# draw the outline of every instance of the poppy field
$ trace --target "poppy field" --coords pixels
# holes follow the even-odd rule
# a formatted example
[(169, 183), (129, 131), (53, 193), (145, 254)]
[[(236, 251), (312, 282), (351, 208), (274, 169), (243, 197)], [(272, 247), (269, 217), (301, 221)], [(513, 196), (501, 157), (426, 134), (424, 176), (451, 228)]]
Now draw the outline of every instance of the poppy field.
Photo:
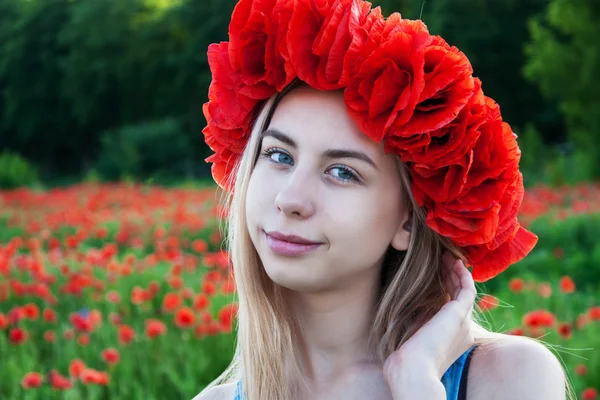
[[(233, 353), (233, 333), (236, 310), (235, 287), (229, 271), (219, 217), (223, 214), (217, 203), (219, 192), (214, 188), (171, 188), (124, 183), (116, 184), (84, 184), (44, 191), (21, 189), (0, 192), (0, 392), (1, 399), (191, 399), (226, 367)], [(478, 283), (481, 324), (494, 331), (539, 338), (549, 345), (564, 364), (580, 399), (597, 399), (600, 388), (600, 247), (600, 183), (560, 188), (536, 187), (527, 191), (519, 217), (521, 223), (541, 238), (529, 256), (489, 282)]]

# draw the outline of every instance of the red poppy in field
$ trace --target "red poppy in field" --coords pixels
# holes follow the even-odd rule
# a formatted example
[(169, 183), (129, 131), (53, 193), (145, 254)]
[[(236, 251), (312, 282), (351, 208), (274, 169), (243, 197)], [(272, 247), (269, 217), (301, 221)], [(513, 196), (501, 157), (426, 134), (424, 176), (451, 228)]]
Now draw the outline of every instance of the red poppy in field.
[(566, 323), (560, 323), (557, 328), (557, 330), (560, 335), (563, 339), (567, 339), (571, 338), (572, 334), (572, 325), (569, 323), (564, 322)]
[(2, 330), (6, 329), (9, 325), (9, 321), (6, 315), (2, 313), (0, 313), (0, 330)]
[(165, 312), (172, 312), (174, 311), (181, 306), (182, 301), (180, 297), (177, 293), (169, 292), (170, 293), (166, 293), (163, 299), (162, 307)]
[(91, 368), (86, 368), (81, 372), (80, 379), (84, 384), (89, 384), (108, 385), (109, 381), (109, 377), (107, 373), (98, 371)]
[(123, 344), (127, 344), (132, 342), (135, 338), (136, 334), (133, 328), (127, 325), (119, 325), (118, 330), (118, 338), (120, 343)]
[(514, 278), (510, 280), (509, 285), (509, 289), (513, 292), (517, 293), (522, 291), (524, 289), (525, 283), (523, 279), (519, 278)]
[(530, 328), (547, 327), (552, 327), (556, 321), (556, 317), (549, 311), (541, 309), (529, 312), (523, 316), (523, 324)]
[(178, 309), (175, 315), (174, 321), (177, 327), (184, 329), (191, 327), (195, 321), (195, 316), (194, 312), (191, 308), (187, 307), (183, 307)]
[(201, 293), (196, 295), (194, 299), (193, 304), (194, 309), (200, 311), (208, 308), (210, 304), (210, 300), (208, 296), (205, 294)]
[(232, 294), (234, 293), (236, 288), (234, 279), (230, 279), (228, 280), (222, 284), (221, 289), (221, 294), (226, 295)]
[(594, 388), (589, 387), (584, 390), (581, 395), (582, 400), (594, 400), (598, 399), (598, 393), (596, 389)]
[(220, 333), (222, 328), (222, 327), (218, 322), (214, 321), (207, 325), (207, 334), (211, 336), (214, 336)]
[(79, 378), (82, 372), (86, 367), (85, 363), (81, 360), (79, 359), (75, 359), (73, 360), (72, 360), (69, 366), (69, 375), (76, 378)]
[(230, 303), (232, 304), (225, 305), (219, 312), (218, 316), (222, 331), (227, 333), (232, 331), (233, 324), (238, 310), (238, 303)]
[(600, 306), (593, 306), (588, 309), (589, 318), (594, 321), (600, 321)]
[(576, 374), (580, 376), (584, 376), (587, 374), (588, 370), (586, 366), (582, 364), (578, 364), (575, 368), (575, 370)]
[(52, 369), (48, 374), (48, 380), (52, 388), (58, 390), (63, 390), (70, 389), (73, 385), (70, 379), (62, 375), (56, 370)]
[(22, 379), (21, 384), (24, 389), (28, 389), (37, 388), (41, 386), (43, 382), (43, 375), (37, 372), (28, 372)]
[(495, 309), (498, 305), (499, 303), (498, 298), (486, 294), (481, 297), (478, 302), (478, 305), (482, 312), (483, 311), (487, 311)]
[(567, 276), (564, 276), (560, 278), (560, 280), (559, 284), (561, 292), (566, 293), (573, 293), (577, 287), (571, 277)]
[(547, 282), (543, 282), (538, 285), (538, 292), (540, 295), (541, 296), (545, 298), (549, 298), (552, 294), (552, 289), (551, 285)]
[(183, 281), (181, 277), (179, 276), (172, 276), (167, 279), (167, 280), (170, 287), (174, 289), (181, 289), (183, 285)]
[(37, 305), (32, 303), (31, 303), (24, 305), (22, 309), (23, 309), (26, 319), (27, 318), (30, 320), (37, 320), (39, 317), (39, 313), (40, 315), (39, 309)]
[(146, 320), (146, 335), (151, 339), (164, 334), (166, 333), (167, 329), (166, 325), (161, 321), (157, 319), (150, 319)]
[(116, 291), (113, 290), (106, 293), (105, 297), (108, 302), (115, 304), (120, 302), (121, 301), (121, 297), (119, 293)]
[(118, 363), (120, 359), (120, 355), (117, 349), (113, 348), (108, 348), (104, 350), (103, 350), (101, 354), (104, 361), (108, 364), (109, 364), (113, 365)]
[(56, 336), (55, 332), (51, 330), (48, 330), (44, 332), (44, 340), (45, 340), (50, 343), (54, 343), (56, 340)]
[(46, 321), (48, 323), (56, 323), (57, 320), (56, 313), (53, 309), (49, 308), (45, 308), (47, 309), (44, 309), (42, 314), (44, 321)]
[(26, 318), (25, 312), (22, 307), (16, 306), (14, 306), (8, 313), (8, 318), (9, 322), (11, 325), (15, 325), (19, 323), (22, 319)]
[(202, 292), (206, 294), (208, 296), (213, 296), (215, 295), (217, 290), (215, 284), (212, 282), (205, 280), (203, 283), (202, 288)]
[(9, 339), (12, 344), (17, 344), (15, 345), (23, 344), (29, 337), (29, 335), (27, 331), (21, 328), (17, 327), (13, 328), (9, 331)]
[(507, 334), (517, 336), (524, 336), (525, 334), (525, 332), (523, 328), (515, 328), (507, 332), (505, 333)]
[(79, 335), (77, 340), (78, 344), (82, 346), (86, 346), (89, 344), (90, 340), (89, 335), (85, 334), (80, 334), (82, 335)]
[(203, 253), (208, 250), (208, 246), (207, 242), (201, 239), (198, 239), (193, 241), (191, 246), (192, 250), (198, 253)]

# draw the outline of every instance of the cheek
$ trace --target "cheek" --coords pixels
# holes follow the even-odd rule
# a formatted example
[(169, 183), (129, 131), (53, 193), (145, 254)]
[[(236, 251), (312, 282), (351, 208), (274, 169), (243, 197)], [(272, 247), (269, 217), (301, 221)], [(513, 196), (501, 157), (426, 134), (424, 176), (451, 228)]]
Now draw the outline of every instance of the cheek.
[(258, 165), (251, 175), (246, 196), (246, 211), (249, 222), (259, 219), (261, 215), (269, 204), (272, 204), (273, 198), (273, 192), (275, 189), (274, 185), (265, 183), (267, 182), (266, 171)]

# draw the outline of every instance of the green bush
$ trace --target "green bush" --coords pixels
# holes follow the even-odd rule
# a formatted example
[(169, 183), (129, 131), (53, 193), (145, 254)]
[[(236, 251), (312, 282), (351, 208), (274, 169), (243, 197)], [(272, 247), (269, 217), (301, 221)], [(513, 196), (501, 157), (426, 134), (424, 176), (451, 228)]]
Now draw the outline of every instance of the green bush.
[(600, 234), (600, 214), (584, 214), (570, 217), (564, 220), (557, 221), (549, 216), (544, 216), (534, 221), (528, 229), (538, 235), (539, 239), (538, 243), (532, 252), (521, 261), (513, 265), (496, 278), (485, 283), (486, 288), (494, 290), (505, 285), (507, 281), (514, 277), (528, 277), (539, 280), (555, 280), (564, 275), (570, 276), (581, 290), (587, 290), (596, 291), (600, 290), (600, 244), (596, 239)]
[(160, 180), (183, 175), (185, 171), (186, 163), (191, 158), (191, 146), (187, 135), (183, 130), (181, 120), (174, 118), (165, 118), (137, 125), (124, 126), (116, 130), (105, 132), (101, 138), (101, 150), (95, 169), (103, 179), (112, 180), (135, 179), (151, 179)]
[(9, 152), (2, 152), (0, 155), (0, 189), (11, 189), (24, 186), (31, 186), (37, 184), (39, 181), (39, 176), (34, 166), (21, 156), (17, 154)]

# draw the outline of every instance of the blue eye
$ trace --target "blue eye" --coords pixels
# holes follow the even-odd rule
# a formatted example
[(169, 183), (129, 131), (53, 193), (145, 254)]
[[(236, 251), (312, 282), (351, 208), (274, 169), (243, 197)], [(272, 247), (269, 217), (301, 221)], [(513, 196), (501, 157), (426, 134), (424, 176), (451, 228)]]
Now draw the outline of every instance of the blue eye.
[[(268, 148), (261, 153), (261, 156), (268, 159), (269, 162), (276, 164), (286, 164), (286, 157), (290, 162), (292, 161), (291, 156), (284, 152), (276, 148)], [(333, 175), (335, 180), (341, 181), (345, 183), (354, 182), (360, 183), (360, 180), (357, 175), (353, 170), (347, 167), (341, 166), (335, 166), (331, 169), (339, 170), (342, 172), (337, 175)], [(277, 157), (270, 157), (276, 153)]]

